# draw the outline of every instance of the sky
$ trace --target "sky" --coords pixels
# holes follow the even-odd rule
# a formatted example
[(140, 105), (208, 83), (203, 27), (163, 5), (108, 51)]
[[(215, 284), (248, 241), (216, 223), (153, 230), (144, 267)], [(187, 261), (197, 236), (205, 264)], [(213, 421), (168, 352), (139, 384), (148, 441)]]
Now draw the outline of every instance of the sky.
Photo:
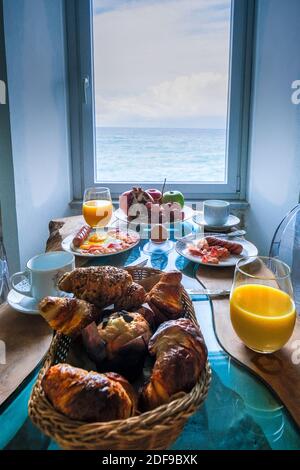
[(96, 118), (97, 126), (151, 127), (226, 128), (230, 23), (230, 0), (94, 0), (94, 59)]

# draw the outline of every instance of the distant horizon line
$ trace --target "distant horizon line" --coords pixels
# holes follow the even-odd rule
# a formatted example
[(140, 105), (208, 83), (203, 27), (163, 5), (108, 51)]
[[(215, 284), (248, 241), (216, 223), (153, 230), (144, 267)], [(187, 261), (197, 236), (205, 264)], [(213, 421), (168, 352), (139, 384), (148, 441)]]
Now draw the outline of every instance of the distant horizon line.
[(136, 126), (104, 126), (96, 125), (96, 128), (101, 128), (120, 129), (175, 129), (182, 130), (186, 129), (191, 130), (222, 130), (226, 131), (226, 128), (214, 127), (165, 127), (156, 127), (150, 126), (152, 127)]

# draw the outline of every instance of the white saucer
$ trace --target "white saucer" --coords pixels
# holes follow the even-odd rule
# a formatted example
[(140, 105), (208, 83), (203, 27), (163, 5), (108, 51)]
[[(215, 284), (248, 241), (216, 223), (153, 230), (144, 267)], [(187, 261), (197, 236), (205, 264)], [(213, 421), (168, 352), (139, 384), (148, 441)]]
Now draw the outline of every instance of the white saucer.
[(209, 225), (205, 222), (203, 213), (199, 213), (193, 217), (194, 222), (198, 224), (199, 225), (204, 226), (205, 229), (213, 231), (227, 231), (240, 223), (240, 219), (236, 216), (230, 214), (227, 222), (223, 225), (219, 226), (215, 226)]
[(9, 293), (7, 297), (7, 301), (10, 306), (14, 309), (23, 313), (30, 314), (39, 314), (38, 307), (38, 300), (32, 297), (29, 297), (21, 294), (12, 289)]
[[(39, 301), (35, 298), (23, 295), (17, 292), (13, 289), (11, 289), (7, 297), (7, 301), (10, 306), (14, 309), (20, 312), (31, 315), (38, 315), (39, 311), (38, 307)], [(62, 297), (68, 296), (72, 297), (73, 294), (62, 293)]]

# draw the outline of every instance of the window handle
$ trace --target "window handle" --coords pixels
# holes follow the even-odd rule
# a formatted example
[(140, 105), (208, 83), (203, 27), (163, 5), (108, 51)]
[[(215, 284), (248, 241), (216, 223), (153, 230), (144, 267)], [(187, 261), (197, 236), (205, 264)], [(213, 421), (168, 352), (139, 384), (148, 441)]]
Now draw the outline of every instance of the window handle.
[(83, 79), (83, 90), (84, 104), (88, 104), (88, 96), (90, 84), (89, 78), (88, 76)]
[(5, 105), (6, 103), (6, 85), (4, 81), (2, 80), (0, 80), (0, 104), (1, 104)]

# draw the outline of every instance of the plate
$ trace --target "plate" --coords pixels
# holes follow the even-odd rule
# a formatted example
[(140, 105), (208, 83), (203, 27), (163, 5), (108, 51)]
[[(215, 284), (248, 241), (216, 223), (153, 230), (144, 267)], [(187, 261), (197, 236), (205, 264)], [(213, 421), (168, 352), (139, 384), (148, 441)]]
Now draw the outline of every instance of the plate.
[(193, 217), (193, 221), (197, 224), (203, 226), (204, 226), (205, 229), (217, 231), (225, 231), (239, 224), (240, 223), (240, 219), (236, 216), (230, 214), (228, 220), (225, 225), (219, 226), (215, 226), (209, 225), (205, 222), (203, 213), (199, 213)]
[[(127, 216), (119, 207), (114, 213), (115, 216), (120, 220), (127, 223), (134, 224), (141, 224), (150, 225), (148, 221), (143, 222), (137, 219), (132, 219), (134, 220), (129, 221)], [(183, 222), (190, 219), (195, 215), (195, 211), (190, 207), (185, 205), (183, 209), (185, 215), (183, 220), (177, 222)]]
[[(89, 258), (94, 258), (110, 256), (119, 254), (130, 250), (134, 247), (139, 244), (140, 240), (140, 237), (138, 233), (132, 230), (126, 228), (126, 233), (129, 235), (133, 235), (137, 237), (137, 241), (130, 246), (113, 253), (95, 254), (87, 253), (83, 253), (79, 251), (73, 247), (72, 241), (75, 235), (76, 234), (73, 234), (65, 238), (62, 242), (62, 249), (77, 256)], [(116, 228), (114, 227), (105, 227), (104, 230), (107, 231), (112, 230), (116, 230)]]
[(227, 259), (219, 262), (219, 264), (205, 263), (202, 262), (199, 257), (192, 255), (188, 252), (187, 245), (193, 242), (190, 236), (187, 240), (180, 240), (176, 242), (175, 248), (178, 253), (187, 259), (191, 261), (205, 266), (222, 267), (230, 267), (235, 266), (239, 259), (249, 256), (258, 256), (258, 251), (255, 245), (248, 241), (244, 239), (240, 238), (230, 238), (223, 236), (218, 238), (220, 238), (241, 244), (243, 247), (243, 252), (239, 255), (232, 255)]
[[(13, 289), (11, 289), (7, 297), (7, 301), (10, 306), (14, 309), (20, 312), (31, 315), (39, 315), (39, 310), (38, 308), (39, 300), (35, 298), (27, 296), (17, 292)], [(62, 293), (60, 296), (63, 297), (73, 297), (73, 294)]]

